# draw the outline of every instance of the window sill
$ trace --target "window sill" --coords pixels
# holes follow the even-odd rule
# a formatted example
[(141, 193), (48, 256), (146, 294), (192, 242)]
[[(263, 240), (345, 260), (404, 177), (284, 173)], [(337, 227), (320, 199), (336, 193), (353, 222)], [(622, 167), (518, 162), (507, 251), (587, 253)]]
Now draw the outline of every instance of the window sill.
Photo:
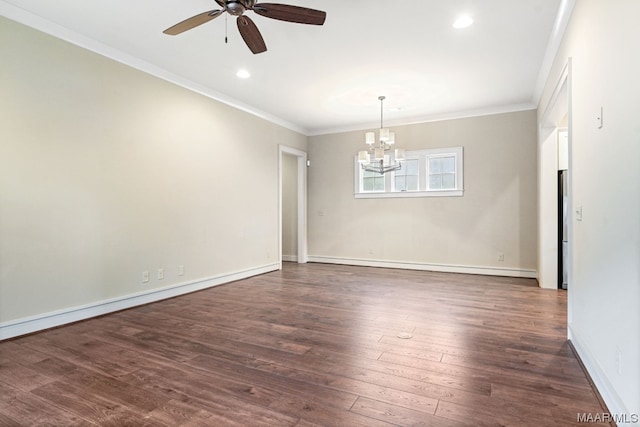
[(448, 190), (446, 191), (422, 191), (400, 192), (359, 193), (354, 193), (354, 198), (358, 199), (381, 198), (404, 198), (427, 197), (458, 197), (463, 196), (463, 190)]

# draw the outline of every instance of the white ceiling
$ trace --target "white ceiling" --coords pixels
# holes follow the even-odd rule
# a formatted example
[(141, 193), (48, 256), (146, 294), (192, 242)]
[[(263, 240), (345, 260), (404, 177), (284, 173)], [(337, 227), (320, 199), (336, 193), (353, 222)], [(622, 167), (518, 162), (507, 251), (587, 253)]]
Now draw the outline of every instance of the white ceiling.
[[(253, 56), (239, 35), (234, 17), (228, 15), (228, 44), (224, 43), (226, 15), (177, 36), (163, 35), (162, 30), (197, 13), (220, 8), (213, 0), (0, 0), (0, 11), (3, 15), (175, 82), (308, 135), (367, 128), (379, 122), (379, 95), (385, 95), (385, 124), (396, 124), (475, 114), (535, 108), (541, 81), (545, 76), (545, 59), (553, 54), (553, 40), (558, 37), (557, 15), (562, 11), (561, 0), (284, 0), (276, 2), (321, 9), (328, 13), (325, 26), (304, 25), (272, 20), (247, 11), (262, 33), (268, 48), (267, 52)], [(468, 29), (456, 30), (451, 26), (455, 18), (464, 13), (471, 15), (475, 22)], [(239, 68), (246, 68), (253, 75), (245, 81), (234, 76)]]

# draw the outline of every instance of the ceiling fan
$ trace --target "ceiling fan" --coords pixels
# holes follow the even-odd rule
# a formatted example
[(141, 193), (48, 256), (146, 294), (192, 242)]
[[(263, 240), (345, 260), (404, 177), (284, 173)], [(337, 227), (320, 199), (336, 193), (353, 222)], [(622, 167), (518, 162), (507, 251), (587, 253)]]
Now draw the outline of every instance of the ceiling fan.
[(225, 12), (237, 17), (237, 23), (238, 29), (243, 39), (251, 51), (255, 54), (265, 52), (267, 48), (259, 30), (255, 24), (249, 17), (244, 15), (247, 10), (251, 10), (258, 14), (270, 18), (290, 22), (315, 25), (323, 25), (326, 18), (326, 12), (308, 8), (284, 4), (268, 3), (259, 3), (255, 0), (214, 0), (222, 8), (201, 13), (185, 20), (163, 31), (163, 33), (170, 35), (176, 35), (213, 20)]

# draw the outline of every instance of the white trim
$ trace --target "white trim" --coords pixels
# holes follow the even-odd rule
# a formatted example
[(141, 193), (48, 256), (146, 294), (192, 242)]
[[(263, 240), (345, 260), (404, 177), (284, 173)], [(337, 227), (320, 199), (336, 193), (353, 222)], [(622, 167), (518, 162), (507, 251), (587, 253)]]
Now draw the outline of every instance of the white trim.
[(262, 266), (201, 279), (119, 297), (33, 316), (5, 322), (0, 324), (0, 340), (3, 340), (56, 327), (133, 307), (150, 303), (209, 288), (258, 275), (278, 270), (280, 268), (279, 264), (270, 264)]
[(194, 92), (242, 111), (304, 135), (308, 135), (308, 130), (304, 128), (249, 105), (229, 96), (225, 95), (210, 88), (175, 74), (162, 68), (92, 39), (17, 7), (0, 0), (0, 15), (45, 33), (126, 65), (143, 72), (177, 85)]
[[(610, 414), (615, 414), (619, 415), (626, 414), (630, 414), (623, 401), (616, 392), (614, 387), (609, 381), (604, 371), (598, 363), (596, 358), (592, 355), (582, 337), (573, 329), (572, 324), (568, 324), (568, 338), (573, 345), (583, 365), (588, 372), (590, 377), (605, 403)], [(632, 425), (630, 424), (622, 424), (618, 423), (617, 425)]]
[[(525, 111), (536, 110), (538, 104), (530, 103), (521, 103), (488, 107), (477, 109), (455, 112), (450, 112), (418, 117), (411, 117), (394, 120), (385, 120), (386, 127), (397, 126), (401, 126), (451, 120), (478, 117)], [(329, 128), (319, 128), (310, 130), (306, 136), (315, 136), (356, 131), (363, 131), (367, 129), (379, 129), (380, 123), (370, 122), (345, 126)]]
[(411, 191), (389, 192), (376, 192), (354, 193), (354, 198), (358, 199), (381, 198), (401, 198), (424, 197), (456, 197), (463, 196), (464, 192), (463, 190), (431, 190), (427, 191)]
[(347, 265), (414, 270), (455, 273), (510, 277), (529, 278), (536, 278), (536, 271), (529, 269), (523, 269), (492, 267), (455, 265), (447, 264), (436, 264), (412, 262), (389, 261), (364, 259), (320, 256), (309, 256), (308, 261), (311, 262), (332, 264)]
[(532, 101), (536, 106), (540, 102), (546, 83), (548, 79), (555, 59), (561, 44), (573, 10), (577, 0), (561, 0), (561, 1), (554, 25), (552, 33), (548, 42), (544, 57), (538, 75)]
[(296, 255), (284, 255), (283, 253), (282, 257), (282, 261), (285, 262), (298, 262), (298, 256)]
[(542, 121), (541, 126), (546, 127), (557, 127), (557, 123), (554, 119), (554, 111), (558, 109), (559, 106), (566, 107), (565, 103), (568, 102), (567, 86), (566, 85), (568, 81), (571, 59), (569, 58), (560, 75), (548, 102), (541, 117)]
[[(306, 136), (315, 136), (373, 128), (377, 128), (380, 123), (371, 123), (328, 128), (307, 129), (261, 110), (255, 108), (236, 99), (184, 78), (157, 66), (80, 34), (4, 1), (0, 0), (0, 15), (106, 57), (210, 98)], [(387, 122), (391, 126), (407, 125), (514, 112), (533, 110), (537, 107), (536, 103), (522, 103), (493, 106), (470, 110), (407, 118)], [(573, 4), (576, 0), (562, 0)]]
[[(562, 250), (561, 246), (556, 245), (558, 232), (557, 223), (541, 220), (548, 213), (552, 213), (557, 218), (557, 185), (558, 139), (559, 121), (566, 113), (568, 121), (566, 129), (568, 133), (568, 160), (569, 166), (567, 171), (568, 181), (568, 212), (573, 212), (572, 207), (573, 201), (571, 155), (572, 125), (571, 84), (572, 59), (568, 58), (551, 95), (543, 110), (538, 126), (538, 140), (537, 144), (538, 156), (538, 231), (537, 235), (538, 247), (538, 270), (540, 274), (538, 278), (540, 287), (550, 289), (557, 289), (557, 272), (558, 264), (556, 251)], [(570, 217), (568, 223), (568, 252), (566, 261), (568, 274), (568, 299), (567, 310), (569, 322), (572, 317), (573, 295), (573, 275), (572, 271), (573, 259), (573, 222)], [(553, 186), (546, 182), (544, 171), (553, 171)], [(545, 144), (552, 144), (550, 151), (553, 158), (543, 155)], [(546, 272), (551, 270), (552, 274)]]
[(283, 154), (289, 154), (297, 157), (297, 216), (298, 220), (297, 229), (297, 235), (298, 239), (297, 243), (298, 251), (296, 258), (297, 263), (307, 263), (307, 153), (297, 149), (283, 145), (278, 145), (278, 197), (279, 201), (278, 210), (278, 236), (280, 263), (285, 260), (282, 254), (282, 194), (283, 180), (282, 176), (283, 172)]
[[(314, 136), (353, 131), (378, 127), (380, 123), (372, 123), (326, 128), (307, 129), (261, 110), (255, 108), (238, 100), (170, 72), (162, 68), (75, 32), (64, 27), (4, 1), (0, 0), (0, 15), (106, 57), (210, 98), (306, 136)], [(536, 102), (511, 104), (485, 107), (476, 109), (407, 118), (387, 122), (391, 126), (407, 125), (514, 112), (535, 110), (539, 101), (538, 88), (533, 98)], [(544, 65), (538, 77), (538, 87), (542, 83), (542, 88), (549, 72), (543, 73)], [(576, 0), (562, 0), (571, 6), (560, 10), (567, 10), (567, 21)], [(554, 37), (561, 28), (560, 40), (566, 26), (560, 27), (556, 23), (557, 30), (554, 26)], [(548, 46), (547, 55), (551, 51)]]

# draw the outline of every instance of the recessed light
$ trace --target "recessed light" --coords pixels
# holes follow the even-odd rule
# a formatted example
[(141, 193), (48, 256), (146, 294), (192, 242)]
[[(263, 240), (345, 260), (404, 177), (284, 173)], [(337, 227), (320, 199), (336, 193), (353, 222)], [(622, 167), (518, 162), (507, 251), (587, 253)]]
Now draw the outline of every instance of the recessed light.
[(473, 20), (470, 16), (466, 15), (462, 16), (461, 16), (453, 23), (453, 27), (457, 29), (463, 29), (468, 27), (472, 25), (473, 24)]
[(245, 79), (249, 78), (251, 75), (248, 71), (244, 69), (241, 69), (237, 71), (236, 75), (238, 78)]

